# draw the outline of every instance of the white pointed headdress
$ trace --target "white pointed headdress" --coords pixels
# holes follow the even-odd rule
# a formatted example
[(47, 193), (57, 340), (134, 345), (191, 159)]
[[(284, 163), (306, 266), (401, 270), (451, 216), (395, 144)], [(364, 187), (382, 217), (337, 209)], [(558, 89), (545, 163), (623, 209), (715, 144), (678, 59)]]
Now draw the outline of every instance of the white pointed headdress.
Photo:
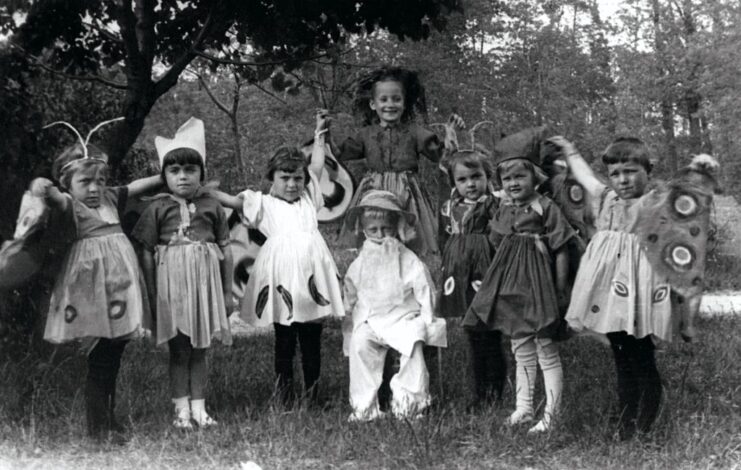
[(205, 136), (204, 125), (203, 121), (195, 117), (191, 117), (177, 130), (175, 136), (171, 139), (159, 136), (155, 137), (155, 145), (161, 167), (164, 160), (164, 158), (170, 151), (181, 148), (189, 148), (195, 150), (202, 158), (205, 166), (206, 159)]

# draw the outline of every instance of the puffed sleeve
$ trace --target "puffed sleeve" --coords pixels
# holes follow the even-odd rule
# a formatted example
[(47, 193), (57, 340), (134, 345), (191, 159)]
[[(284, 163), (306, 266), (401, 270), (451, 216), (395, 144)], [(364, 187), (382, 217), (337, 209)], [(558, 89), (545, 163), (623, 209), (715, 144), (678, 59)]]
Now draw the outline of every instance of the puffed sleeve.
[(310, 178), (306, 187), (306, 191), (308, 195), (314, 204), (318, 212), (324, 205), (324, 201), (323, 196), (318, 178), (309, 170), (309, 178)]
[(436, 134), (428, 129), (420, 126), (415, 126), (415, 134), (417, 146), (417, 151), (433, 162), (438, 162), (441, 158), (443, 154), (444, 146)]
[(263, 203), (264, 196), (260, 191), (246, 190), (241, 193), (243, 196), (243, 200), (242, 213), (246, 224), (252, 228), (257, 228), (262, 219)]
[(358, 132), (353, 136), (347, 137), (338, 148), (339, 152), (336, 158), (341, 161), (346, 161), (362, 159), (365, 155), (365, 150), (363, 142), (362, 133)]
[(150, 251), (154, 251), (159, 241), (159, 234), (158, 211), (159, 204), (155, 200), (143, 211), (132, 231), (131, 236), (145, 248)]
[(228, 225), (228, 221), (225, 210), (220, 204), (216, 204), (215, 213), (216, 211), (216, 216), (214, 220), (214, 234), (217, 245), (224, 247), (230, 244), (230, 233)]
[(569, 240), (575, 235), (575, 232), (558, 206), (549, 199), (543, 198), (546, 202), (543, 206), (544, 211), (543, 215), (544, 219), (544, 232), (542, 235), (551, 251), (558, 251)]

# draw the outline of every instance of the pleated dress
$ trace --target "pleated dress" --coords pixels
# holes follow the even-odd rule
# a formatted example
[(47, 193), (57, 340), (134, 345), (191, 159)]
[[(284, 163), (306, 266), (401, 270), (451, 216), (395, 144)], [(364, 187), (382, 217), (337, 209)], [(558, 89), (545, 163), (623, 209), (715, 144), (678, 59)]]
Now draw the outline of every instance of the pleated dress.
[(45, 327), (44, 338), (53, 343), (62, 343), (75, 340), (87, 340), (100, 338), (125, 339), (136, 337), (152, 326), (145, 284), (134, 249), (120, 226), (119, 211), (125, 207), (128, 191), (127, 187), (110, 187), (103, 191), (99, 208), (91, 208), (68, 196), (68, 206), (75, 228), (76, 238), (66, 254), (52, 292), (49, 311)]
[(440, 294), (439, 309), (441, 317), (460, 317), (464, 316), (488, 270), (495, 252), (494, 247), (489, 237), (489, 222), (495, 216), (499, 204), (497, 198), (491, 194), (482, 195), (477, 201), (471, 201), (466, 199), (453, 190), (451, 198), (442, 205), (440, 221), (442, 237), (446, 239), (442, 255), (441, 282), (442, 289)]
[(500, 240), (497, 244), (497, 251), (477, 293), (464, 319), (463, 326), (500, 331), (504, 334), (516, 339), (530, 336), (551, 337), (556, 333), (560, 319), (554, 279), (554, 254), (564, 246), (575, 234), (558, 207), (549, 198), (539, 195), (525, 206), (508, 203), (501, 204), (490, 224), (492, 235)]
[(287, 326), (295, 322), (310, 322), (329, 316), (344, 317), (344, 311), (338, 270), (328, 247), (318, 228), (317, 209), (323, 205), (322, 195), (317, 178), (310, 172), (310, 180), (300, 198), (291, 202), (266, 194), (250, 190), (244, 191), (243, 218), (248, 227), (259, 229), (267, 238), (256, 259), (243, 295), (240, 317), (251, 325), (266, 326), (276, 322)]
[(163, 344), (176, 336), (179, 332), (189, 337), (192, 347), (201, 349), (210, 347), (214, 338), (227, 346), (233, 342), (224, 301), (224, 287), (222, 283), (220, 265), (223, 258), (222, 248), (228, 246), (230, 241), (226, 215), (219, 203), (206, 192), (199, 190), (191, 201), (185, 200), (171, 194), (158, 195), (142, 214), (133, 232), (132, 236), (155, 255), (157, 296), (156, 303), (156, 340), (158, 345)]
[[(420, 156), (424, 156), (433, 162), (438, 162), (442, 155), (443, 145), (435, 134), (429, 130), (412, 123), (401, 123), (387, 126), (374, 124), (361, 128), (356, 135), (347, 139), (340, 147), (338, 158), (343, 161), (364, 159), (368, 170), (360, 182), (348, 208), (356, 207), (367, 191), (374, 189), (386, 190), (395, 194), (399, 199), (402, 209), (416, 216), (416, 238), (409, 243), (409, 247), (419, 255), (434, 254), (440, 253), (437, 239), (438, 221), (427, 190), (419, 181), (418, 176)], [(342, 226), (340, 240), (344, 246), (359, 247), (362, 240), (358, 239), (359, 227), (352, 227), (345, 221)]]
[(655, 341), (671, 341), (677, 326), (672, 316), (671, 287), (668, 282), (657, 275), (649, 261), (637, 235), (631, 232), (635, 227), (638, 214), (642, 209), (643, 202), (650, 192), (640, 198), (621, 200), (613, 190), (603, 193), (596, 225), (598, 231), (590, 242), (581, 260), (566, 318), (571, 328), (579, 332), (596, 334), (598, 338), (606, 342), (606, 333), (623, 331), (639, 339), (651, 335)]

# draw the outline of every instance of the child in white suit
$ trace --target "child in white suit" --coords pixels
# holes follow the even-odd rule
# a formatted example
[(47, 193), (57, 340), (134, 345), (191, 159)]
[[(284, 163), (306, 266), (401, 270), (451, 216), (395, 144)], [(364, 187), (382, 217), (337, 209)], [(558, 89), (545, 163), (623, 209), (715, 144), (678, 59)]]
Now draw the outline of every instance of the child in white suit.
[(414, 418), (430, 404), (429, 377), (423, 354), (423, 344), (441, 347), (447, 347), (445, 321), (434, 317), (435, 297), (434, 286), (429, 272), (421, 260), (403, 244), (413, 233), (414, 216), (403, 211), (396, 196), (389, 191), (373, 190), (367, 193), (360, 202), (347, 216), (356, 230), (362, 229), (366, 239), (358, 256), (350, 266), (345, 277), (345, 308), (347, 315), (344, 329), (344, 352), (350, 359), (350, 403), (353, 411), (348, 421), (371, 421), (383, 415), (379, 408), (377, 393), (382, 381), (385, 356), (390, 347), (401, 353), (400, 368), (390, 381), (392, 395), (391, 410), (397, 418)]

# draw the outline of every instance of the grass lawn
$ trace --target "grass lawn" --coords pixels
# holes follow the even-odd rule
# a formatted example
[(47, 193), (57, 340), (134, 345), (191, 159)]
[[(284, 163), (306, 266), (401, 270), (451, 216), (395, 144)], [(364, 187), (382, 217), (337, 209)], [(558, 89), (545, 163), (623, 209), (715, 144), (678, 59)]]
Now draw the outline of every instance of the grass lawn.
[[(665, 388), (662, 412), (653, 433), (641, 440), (617, 442), (607, 416), (615, 401), (613, 364), (608, 348), (588, 338), (578, 338), (563, 344), (562, 354), (565, 370), (564, 408), (559, 427), (549, 435), (527, 436), (526, 427), (511, 429), (501, 425), (514, 405), (512, 382), (507, 386), (503, 404), (473, 416), (463, 411), (468, 398), (465, 339), (457, 325), (450, 325), (450, 347), (442, 353), (443, 390), (440, 394), (436, 361), (429, 364), (438, 405), (424, 418), (413, 423), (388, 419), (368, 424), (347, 424), (347, 360), (342, 356), (340, 326), (334, 322), (325, 329), (323, 347), (322, 397), (328, 402), (325, 410), (299, 408), (288, 412), (272, 405), (272, 334), (238, 339), (232, 348), (217, 347), (212, 350), (208, 404), (220, 426), (203, 431), (179, 432), (171, 427), (172, 413), (167, 384), (167, 353), (143, 342), (129, 344), (120, 377), (118, 413), (133, 430), (130, 442), (122, 446), (95, 444), (85, 439), (83, 392), (85, 361), (71, 349), (59, 350), (52, 364), (31, 360), (0, 365), (0, 468), (96, 469), (101, 468), (239, 469), (241, 462), (254, 461), (265, 469), (292, 468), (601, 468), (741, 468), (741, 318), (717, 318), (701, 320), (702, 341), (694, 345), (674, 344), (657, 354)], [(542, 408), (542, 385), (539, 381), (535, 396)]]

